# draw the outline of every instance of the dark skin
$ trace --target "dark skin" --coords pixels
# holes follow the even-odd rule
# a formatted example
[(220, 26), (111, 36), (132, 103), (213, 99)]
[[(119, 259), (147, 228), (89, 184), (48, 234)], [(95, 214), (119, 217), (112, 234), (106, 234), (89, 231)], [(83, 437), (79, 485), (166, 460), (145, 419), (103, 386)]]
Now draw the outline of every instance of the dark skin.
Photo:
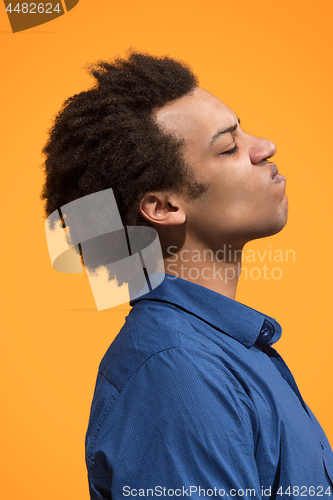
[[(208, 184), (209, 188), (202, 196), (194, 200), (189, 200), (183, 195), (167, 192), (148, 192), (142, 200), (140, 207), (140, 213), (158, 232), (164, 256), (165, 271), (169, 274), (182, 277), (180, 266), (186, 262), (197, 269), (194, 280), (189, 275), (187, 279), (233, 299), (235, 299), (241, 261), (241, 255), (244, 245), (251, 240), (275, 234), (282, 230), (287, 221), (288, 201), (285, 192), (286, 179), (280, 175), (273, 177), (277, 170), (275, 164), (267, 160), (276, 153), (276, 146), (272, 141), (250, 135), (242, 130), (234, 112), (212, 94), (198, 86), (191, 95), (187, 95), (155, 111), (155, 117), (159, 125), (165, 130), (185, 140), (184, 158), (191, 166), (198, 181)], [(189, 263), (192, 254), (203, 256), (205, 251), (210, 251), (209, 256), (214, 258)], [(221, 248), (232, 249), (232, 258), (221, 263)], [(231, 128), (235, 129), (223, 134), (219, 134), (213, 142), (210, 141), (219, 131)], [(213, 265), (223, 270), (213, 279)], [(176, 263), (174, 255), (176, 252), (178, 256)], [(170, 245), (173, 253), (171, 258)]]

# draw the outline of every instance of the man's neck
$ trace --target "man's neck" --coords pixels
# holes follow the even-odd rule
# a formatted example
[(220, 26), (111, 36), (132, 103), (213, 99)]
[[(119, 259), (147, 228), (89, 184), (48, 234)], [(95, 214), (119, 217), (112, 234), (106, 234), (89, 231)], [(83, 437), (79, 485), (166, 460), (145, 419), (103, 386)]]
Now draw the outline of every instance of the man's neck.
[(166, 248), (164, 261), (165, 273), (182, 278), (205, 287), (216, 292), (235, 300), (238, 281), (240, 273), (242, 257), (242, 248), (235, 247), (230, 244), (223, 244), (214, 250), (206, 248), (182, 247), (179, 251), (175, 245)]

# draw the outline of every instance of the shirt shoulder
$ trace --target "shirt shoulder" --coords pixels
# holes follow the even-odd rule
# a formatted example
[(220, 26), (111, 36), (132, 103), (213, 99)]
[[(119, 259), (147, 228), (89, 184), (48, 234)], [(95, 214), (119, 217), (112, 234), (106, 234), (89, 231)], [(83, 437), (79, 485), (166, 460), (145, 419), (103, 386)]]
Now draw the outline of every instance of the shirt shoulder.
[(164, 403), (170, 398), (170, 405), (175, 409), (175, 397), (184, 402), (189, 398), (197, 400), (196, 405), (206, 404), (209, 392), (213, 399), (221, 399), (222, 393), (234, 408), (245, 405), (251, 414), (255, 414), (255, 408), (245, 389), (239, 372), (234, 365), (234, 360), (229, 356), (228, 349), (223, 349), (205, 334), (205, 326), (199, 329), (196, 321), (191, 322), (191, 315), (168, 303), (155, 301), (141, 301), (130, 312), (123, 327), (109, 348), (101, 362), (98, 379), (104, 393), (111, 397), (110, 402), (112, 408), (117, 399), (117, 406), (121, 407), (124, 401), (131, 401), (135, 406), (139, 401), (160, 400)]
[(174, 306), (157, 302), (143, 301), (132, 308), (129, 314), (126, 318), (125, 323), (105, 354), (100, 364), (99, 371), (107, 381), (115, 387), (119, 393), (121, 392), (128, 379), (151, 357), (160, 352), (182, 345), (179, 332), (182, 323), (182, 319)]
[[(127, 382), (150, 358), (155, 357), (154, 363), (161, 365), (159, 371), (163, 369), (165, 354), (168, 350), (175, 350), (179, 353), (169, 354), (174, 360), (174, 368), (181, 372), (182, 365), (188, 363), (190, 369), (206, 372), (218, 370), (220, 373), (224, 372), (224, 378), (235, 379), (230, 367), (231, 361), (227, 348), (222, 348), (208, 336), (205, 333), (208, 326), (187, 312), (169, 303), (161, 301), (141, 301), (129, 312), (124, 325), (112, 343), (101, 361), (99, 369), (100, 374), (120, 393)], [(240, 344), (236, 341), (231, 339), (232, 344)]]

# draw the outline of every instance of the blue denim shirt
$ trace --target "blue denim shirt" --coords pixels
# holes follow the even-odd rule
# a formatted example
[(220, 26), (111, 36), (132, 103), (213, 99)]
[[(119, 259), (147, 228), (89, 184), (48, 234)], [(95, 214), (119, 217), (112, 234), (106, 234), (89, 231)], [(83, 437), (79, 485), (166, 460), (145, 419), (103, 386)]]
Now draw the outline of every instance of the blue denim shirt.
[(161, 285), (135, 301), (123, 327), (104, 356), (99, 369), (86, 438), (86, 459), (91, 499), (98, 500), (145, 497), (218, 498), (284, 499), (320, 497), (331, 500), (333, 475), (333, 455), (328, 441), (318, 422), (303, 400), (289, 370), (280, 356), (271, 346), (281, 335), (281, 327), (274, 319), (240, 303), (192, 282), (167, 275)]

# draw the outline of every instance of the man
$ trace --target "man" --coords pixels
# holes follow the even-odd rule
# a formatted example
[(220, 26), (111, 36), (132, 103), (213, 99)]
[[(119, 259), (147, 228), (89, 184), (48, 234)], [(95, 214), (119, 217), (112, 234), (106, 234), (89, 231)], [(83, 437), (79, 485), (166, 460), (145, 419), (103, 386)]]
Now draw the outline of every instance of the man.
[[(253, 136), (243, 131), (237, 115), (217, 98), (199, 86), (196, 78), (184, 63), (132, 53), (127, 61), (118, 59), (112, 64), (102, 62), (93, 72), (100, 85), (94, 90), (74, 96), (59, 116), (48, 144), (45, 148), (47, 180), (43, 195), (47, 202), (47, 215), (62, 204), (95, 191), (113, 187), (124, 225), (148, 224), (157, 230), (163, 251), (166, 276), (161, 285), (131, 302), (132, 308), (124, 326), (110, 346), (100, 365), (86, 439), (86, 459), (91, 499), (97, 500), (155, 496), (205, 498), (213, 497), (264, 498), (328, 497), (332, 495), (333, 455), (325, 434), (302, 398), (290, 371), (272, 346), (281, 337), (281, 327), (274, 319), (235, 301), (242, 250), (246, 242), (278, 233), (286, 224), (288, 207), (284, 178), (269, 160), (277, 150), (271, 141)], [(183, 275), (189, 259), (192, 270)]]

